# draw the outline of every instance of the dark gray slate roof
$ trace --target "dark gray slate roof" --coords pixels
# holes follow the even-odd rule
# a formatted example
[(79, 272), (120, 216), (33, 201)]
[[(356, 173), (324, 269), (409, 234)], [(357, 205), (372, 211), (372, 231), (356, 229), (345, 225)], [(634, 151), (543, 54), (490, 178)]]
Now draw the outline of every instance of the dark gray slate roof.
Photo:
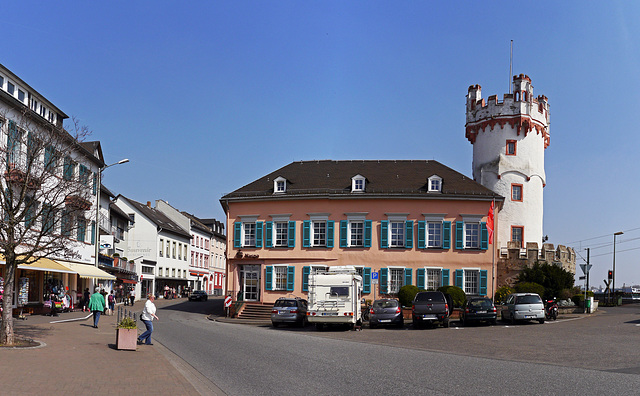
[[(501, 196), (464, 175), (434, 160), (361, 160), (341, 161), (324, 160), (320, 161), (304, 161), (294, 162), (260, 178), (222, 197), (221, 202), (225, 208), (225, 201), (260, 199), (287, 199), (308, 197), (351, 196), (360, 198), (369, 198), (395, 196), (401, 197), (448, 198), (460, 198), (490, 200), (490, 199), (503, 200)], [(366, 177), (365, 193), (351, 193), (351, 177), (358, 175)], [(427, 193), (428, 178), (434, 175), (442, 177), (442, 193)], [(273, 194), (273, 180), (280, 177), (286, 178), (286, 194)]]
[(170, 232), (190, 239), (191, 235), (189, 231), (185, 230), (166, 216), (164, 213), (156, 209), (128, 198), (121, 196), (125, 199), (135, 208), (164, 231)]

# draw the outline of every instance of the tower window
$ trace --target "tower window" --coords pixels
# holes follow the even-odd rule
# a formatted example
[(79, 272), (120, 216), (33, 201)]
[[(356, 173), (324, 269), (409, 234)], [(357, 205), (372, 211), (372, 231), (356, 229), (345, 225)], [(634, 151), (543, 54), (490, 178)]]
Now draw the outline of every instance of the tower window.
[(506, 145), (506, 155), (516, 155), (516, 141), (514, 140), (507, 140)]
[(513, 201), (517, 201), (522, 202), (523, 200), (523, 186), (520, 184), (512, 184), (511, 187), (511, 200)]
[(524, 227), (522, 226), (512, 226), (511, 231), (511, 240), (513, 241), (517, 241), (519, 244), (521, 249), (523, 246), (523, 241)]

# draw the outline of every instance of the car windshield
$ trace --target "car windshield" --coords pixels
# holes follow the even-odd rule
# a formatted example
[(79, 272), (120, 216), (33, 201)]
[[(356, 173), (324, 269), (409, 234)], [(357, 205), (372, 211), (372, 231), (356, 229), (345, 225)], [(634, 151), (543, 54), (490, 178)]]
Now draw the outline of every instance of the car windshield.
[(537, 295), (527, 295), (523, 296), (518, 296), (516, 299), (516, 304), (533, 304), (542, 303), (541, 298)]
[(492, 304), (491, 300), (487, 299), (483, 299), (481, 300), (472, 300), (469, 302), (469, 306), (475, 308), (491, 308)]
[(277, 300), (274, 305), (276, 307), (296, 307), (296, 301), (292, 300)]
[(394, 308), (398, 306), (398, 302), (394, 300), (379, 300), (374, 302), (373, 307), (376, 308)]
[(445, 302), (444, 300), (444, 296), (442, 293), (434, 292), (422, 292), (424, 293), (420, 293), (416, 294), (415, 301), (420, 302)]

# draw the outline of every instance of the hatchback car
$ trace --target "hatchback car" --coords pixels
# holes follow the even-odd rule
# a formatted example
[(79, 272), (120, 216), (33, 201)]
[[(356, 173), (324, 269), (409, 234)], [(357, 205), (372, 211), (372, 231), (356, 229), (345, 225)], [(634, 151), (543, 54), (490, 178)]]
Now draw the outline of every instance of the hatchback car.
[(542, 324), (545, 320), (545, 314), (544, 305), (539, 295), (534, 293), (515, 293), (509, 295), (505, 303), (501, 312), (501, 316), (502, 320), (508, 320), (513, 324), (518, 320), (537, 320)]
[(380, 325), (395, 325), (401, 327), (404, 325), (404, 320), (400, 303), (398, 299), (382, 299), (374, 301), (370, 309), (369, 316), (369, 327), (372, 329)]
[(200, 290), (195, 290), (188, 296), (189, 301), (207, 301), (208, 297), (206, 291)]
[(305, 326), (307, 323), (307, 313), (308, 305), (307, 300), (299, 298), (283, 298), (276, 299), (271, 314), (271, 320), (273, 327), (277, 327), (281, 324), (295, 324), (299, 326)]
[(473, 322), (478, 322), (485, 321), (495, 325), (497, 321), (497, 311), (491, 299), (486, 297), (469, 297), (463, 305), (460, 320), (461, 324), (465, 326)]

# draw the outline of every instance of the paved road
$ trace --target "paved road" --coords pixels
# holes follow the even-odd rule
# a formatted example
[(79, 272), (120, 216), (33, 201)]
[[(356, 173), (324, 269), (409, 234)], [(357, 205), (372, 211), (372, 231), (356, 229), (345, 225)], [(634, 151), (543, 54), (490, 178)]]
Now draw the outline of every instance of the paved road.
[[(502, 394), (552, 394), (575, 395), (615, 393), (636, 394), (640, 388), (638, 337), (640, 319), (640, 308), (616, 308), (588, 318), (571, 318), (541, 325), (535, 323), (516, 326), (480, 326), (469, 328), (410, 330), (375, 329), (358, 332), (330, 331), (317, 333), (312, 327), (304, 329), (273, 329), (267, 326), (250, 326), (208, 321), (206, 316), (220, 300), (205, 303), (183, 302), (160, 310), (162, 322), (156, 325), (155, 338), (186, 361), (224, 392), (231, 395), (272, 395), (301, 393), (331, 395), (355, 393), (460, 395), (481, 393)], [(547, 384), (551, 378), (554, 385), (550, 388)]]

